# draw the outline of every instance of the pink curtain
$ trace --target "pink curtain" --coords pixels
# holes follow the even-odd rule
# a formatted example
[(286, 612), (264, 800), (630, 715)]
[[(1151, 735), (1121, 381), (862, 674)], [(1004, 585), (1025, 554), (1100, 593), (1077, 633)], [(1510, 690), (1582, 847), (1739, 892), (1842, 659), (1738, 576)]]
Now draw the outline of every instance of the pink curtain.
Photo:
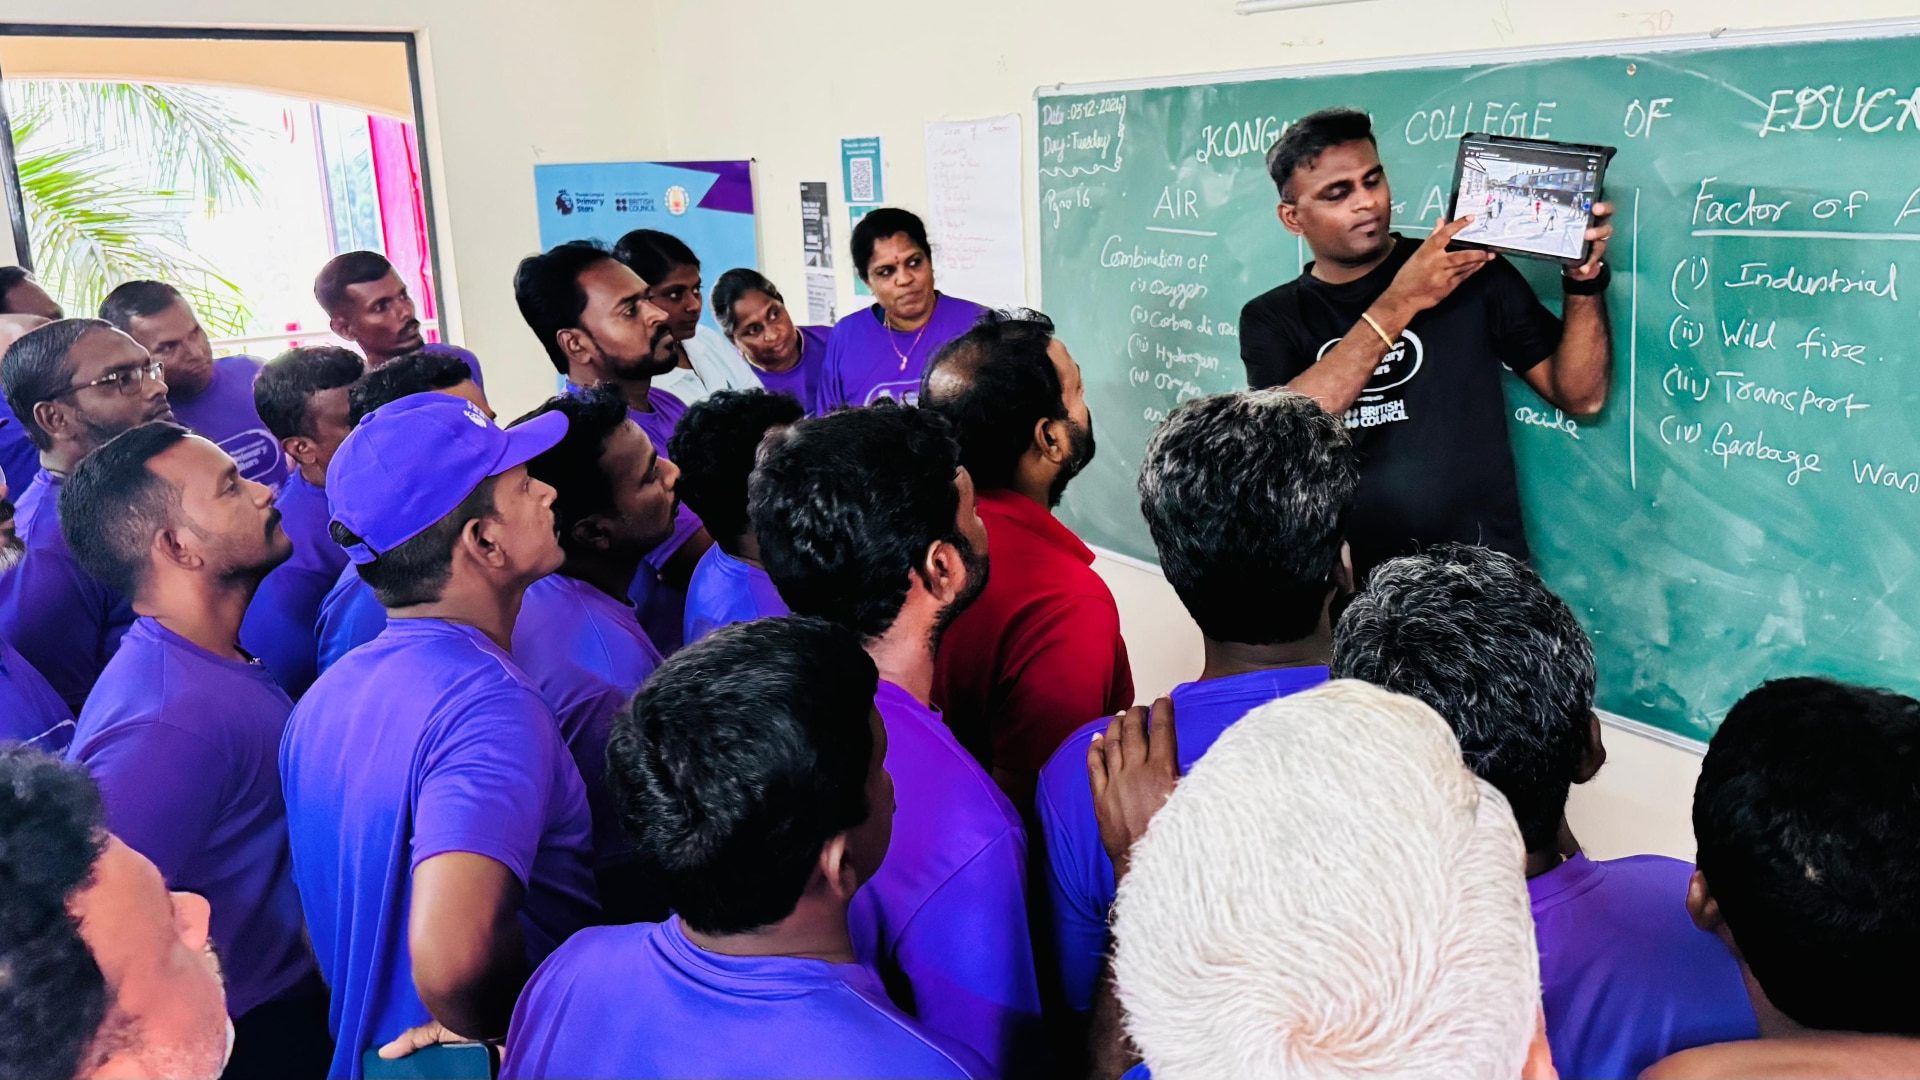
[[(374, 181), (380, 209), (385, 253), (414, 296), (422, 322), (432, 322), (438, 317), (417, 148), (413, 127), (409, 123), (377, 116), (369, 116)], [(439, 340), (439, 333), (429, 330), (428, 340)]]

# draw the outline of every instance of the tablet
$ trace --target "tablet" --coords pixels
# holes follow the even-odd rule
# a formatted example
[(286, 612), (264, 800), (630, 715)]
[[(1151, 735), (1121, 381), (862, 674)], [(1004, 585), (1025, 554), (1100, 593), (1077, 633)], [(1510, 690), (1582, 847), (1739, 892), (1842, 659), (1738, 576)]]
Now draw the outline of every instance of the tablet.
[(1471, 213), (1476, 220), (1454, 237), (1457, 244), (1577, 265), (1587, 260), (1589, 244), (1584, 235), (1593, 220), (1592, 206), (1599, 201), (1605, 169), (1616, 148), (1468, 133), (1460, 139), (1455, 175), (1452, 220)]

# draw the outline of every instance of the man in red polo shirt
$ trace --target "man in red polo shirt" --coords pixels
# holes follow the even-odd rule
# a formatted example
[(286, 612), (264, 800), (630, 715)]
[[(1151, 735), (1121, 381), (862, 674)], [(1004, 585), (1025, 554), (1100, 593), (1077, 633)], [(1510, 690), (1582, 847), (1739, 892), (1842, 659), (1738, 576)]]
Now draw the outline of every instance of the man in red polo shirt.
[(989, 765), (995, 780), (1024, 813), (1030, 810), (1038, 771), (1058, 744), (1090, 716), (1113, 713), (1133, 704), (1133, 685), (1117, 607), (1105, 582), (1091, 569), (1094, 553), (1052, 515), (1068, 484), (1094, 457), (1094, 438), (1079, 369), (1043, 314), (990, 314), (932, 358), (923, 377), (920, 405), (949, 419), (962, 449), (962, 463), (973, 477), (993, 556), (993, 570), (985, 592), (948, 630), (939, 649), (933, 697), (962, 743)]

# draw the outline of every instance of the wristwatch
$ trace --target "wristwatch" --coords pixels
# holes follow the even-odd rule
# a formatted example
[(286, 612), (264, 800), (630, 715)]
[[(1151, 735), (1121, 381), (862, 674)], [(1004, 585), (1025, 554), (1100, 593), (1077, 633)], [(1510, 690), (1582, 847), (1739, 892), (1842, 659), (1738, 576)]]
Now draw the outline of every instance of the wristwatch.
[(1584, 281), (1577, 280), (1563, 273), (1562, 280), (1563, 292), (1568, 295), (1579, 296), (1589, 296), (1601, 294), (1606, 290), (1611, 280), (1611, 267), (1603, 263), (1599, 274), (1592, 279)]

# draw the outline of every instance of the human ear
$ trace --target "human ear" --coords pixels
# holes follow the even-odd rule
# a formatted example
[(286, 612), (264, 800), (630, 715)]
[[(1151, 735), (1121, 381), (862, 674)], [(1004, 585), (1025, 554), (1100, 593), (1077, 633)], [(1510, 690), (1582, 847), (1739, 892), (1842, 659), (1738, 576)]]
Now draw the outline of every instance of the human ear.
[(1574, 783), (1580, 784), (1592, 779), (1606, 762), (1607, 754), (1603, 738), (1601, 722), (1596, 712), (1589, 711), (1588, 745), (1584, 748), (1582, 760), (1574, 779)]

